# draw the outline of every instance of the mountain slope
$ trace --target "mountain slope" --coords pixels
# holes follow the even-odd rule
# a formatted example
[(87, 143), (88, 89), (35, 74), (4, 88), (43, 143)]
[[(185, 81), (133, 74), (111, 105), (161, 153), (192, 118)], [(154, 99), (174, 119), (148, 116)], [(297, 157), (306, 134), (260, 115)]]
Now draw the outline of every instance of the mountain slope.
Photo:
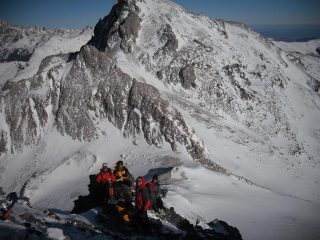
[(37, 73), (40, 64), (43, 59), (48, 56), (53, 55), (74, 52), (79, 50), (81, 46), (85, 44), (89, 40), (92, 35), (92, 29), (88, 27), (88, 28), (80, 30), (72, 30), (64, 29), (50, 30), (40, 27), (32, 27), (26, 28), (10, 25), (9, 23), (0, 20), (0, 30), (1, 34), (0, 39), (0, 60), (1, 64), (0, 71), (0, 85), (3, 86), (3, 82), (9, 80), (13, 80), (17, 81), (22, 79), (31, 77)]
[[(0, 106), (1, 126), (0, 149), (1, 153), (0, 170), (1, 183), (6, 190), (15, 189), (30, 197), (31, 203), (40, 207), (47, 206), (69, 209), (77, 194), (84, 193), (89, 179), (81, 174), (68, 175), (66, 163), (86, 159), (86, 163), (69, 171), (96, 173), (102, 162), (112, 163), (121, 158), (125, 160), (135, 176), (147, 174), (149, 170), (164, 167), (178, 167), (179, 179), (171, 183), (170, 194), (165, 203), (173, 205), (189, 219), (203, 217), (210, 220), (212, 214), (218, 214), (240, 228), (247, 239), (297, 239), (310, 230), (310, 240), (319, 236), (317, 220), (320, 209), (319, 172), (320, 140), (318, 123), (320, 119), (319, 78), (319, 55), (306, 53), (302, 46), (270, 42), (242, 24), (211, 19), (206, 16), (191, 14), (172, 2), (159, 0), (119, 0), (108, 16), (97, 22), (92, 39), (75, 54), (70, 54), (74, 49), (62, 46), (63, 55), (51, 50), (44, 58), (34, 52), (29, 61), (31, 68), (3, 81)], [(67, 183), (63, 186), (55, 182), (55, 176), (58, 172)], [(266, 214), (263, 207), (288, 206), (283, 209), (275, 208)], [(277, 222), (268, 227), (268, 234), (262, 229), (271, 221)], [(81, 181), (83, 187), (70, 189)], [(0, 63), (1, 69), (8, 68), (7, 63)], [(319, 46), (319, 41), (313, 41), (312, 48)], [(62, 45), (69, 46), (69, 41), (63, 41)], [(203, 166), (217, 171), (204, 170)], [(52, 193), (42, 190), (52, 188)], [(191, 158), (201, 165), (192, 163)], [(294, 53), (291, 48), (298, 48)]]

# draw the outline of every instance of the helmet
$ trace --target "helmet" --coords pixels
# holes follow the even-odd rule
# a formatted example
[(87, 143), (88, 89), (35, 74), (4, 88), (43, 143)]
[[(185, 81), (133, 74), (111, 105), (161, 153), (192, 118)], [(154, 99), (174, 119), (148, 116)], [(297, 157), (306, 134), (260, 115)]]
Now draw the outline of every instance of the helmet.
[(102, 169), (105, 169), (105, 171), (108, 167), (107, 163), (103, 163), (102, 165)]

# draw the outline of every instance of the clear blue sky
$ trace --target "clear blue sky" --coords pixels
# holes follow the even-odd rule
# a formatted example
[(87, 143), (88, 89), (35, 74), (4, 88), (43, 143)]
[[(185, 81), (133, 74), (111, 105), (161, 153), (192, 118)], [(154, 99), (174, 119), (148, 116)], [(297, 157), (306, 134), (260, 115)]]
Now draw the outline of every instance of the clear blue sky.
[[(270, 24), (320, 24), (320, 0), (224, 0), (174, 0), (176, 2), (192, 12), (203, 13), (211, 17), (242, 22), (249, 25)], [(11, 23), (25, 26), (36, 25), (51, 28), (67, 27), (68, 28), (81, 28), (87, 25), (95, 25), (99, 18), (108, 14), (113, 4), (114, 0), (52, 0), (48, 1), (42, 0), (0, 0), (0, 18)]]

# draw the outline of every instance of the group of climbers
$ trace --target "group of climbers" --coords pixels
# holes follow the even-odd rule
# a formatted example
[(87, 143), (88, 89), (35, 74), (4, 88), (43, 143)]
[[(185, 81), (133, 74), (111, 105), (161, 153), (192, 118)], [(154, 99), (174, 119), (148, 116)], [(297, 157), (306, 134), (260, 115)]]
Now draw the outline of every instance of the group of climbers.
[(133, 177), (128, 170), (123, 164), (123, 161), (118, 161), (115, 165), (115, 167), (113, 171), (108, 167), (106, 163), (103, 163), (102, 167), (99, 174), (97, 176), (96, 181), (100, 184), (104, 199), (108, 199), (109, 203), (113, 203), (122, 199), (123, 198), (129, 200), (131, 194), (131, 190), (133, 183)]
[[(96, 180), (100, 185), (103, 190), (104, 196), (108, 204), (113, 204), (118, 212), (122, 220), (126, 223), (130, 223), (133, 217), (137, 222), (147, 222), (148, 220), (147, 211), (151, 209), (159, 213), (164, 208), (163, 203), (160, 197), (160, 186), (158, 176), (154, 175), (151, 181), (147, 183), (143, 176), (139, 176), (136, 180), (136, 185), (134, 190), (134, 177), (130, 173), (128, 169), (124, 166), (123, 161), (119, 161), (115, 164), (113, 172), (105, 163), (103, 164), (99, 174), (97, 176)], [(133, 198), (133, 192), (135, 192), (135, 198)], [(133, 207), (132, 201), (135, 203)]]
[[(139, 176), (136, 180), (134, 188), (134, 178), (122, 161), (118, 161), (115, 165), (113, 170), (104, 162), (99, 173), (95, 178), (98, 185), (99, 192), (96, 196), (101, 196), (105, 203), (114, 206), (120, 217), (125, 223), (131, 223), (133, 219), (139, 222), (147, 222), (148, 218), (147, 211), (152, 209), (153, 211), (161, 213), (161, 209), (164, 209), (163, 203), (160, 196), (160, 186), (158, 176), (154, 175), (151, 181), (147, 183), (143, 176)], [(0, 200), (0, 219), (5, 220), (10, 216), (11, 209), (17, 200), (17, 195), (15, 192), (9, 194), (5, 199)]]

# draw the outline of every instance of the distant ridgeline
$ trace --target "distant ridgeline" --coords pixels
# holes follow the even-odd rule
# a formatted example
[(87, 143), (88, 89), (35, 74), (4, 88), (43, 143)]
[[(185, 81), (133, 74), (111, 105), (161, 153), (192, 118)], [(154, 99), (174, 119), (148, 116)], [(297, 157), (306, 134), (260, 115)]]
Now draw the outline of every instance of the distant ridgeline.
[(265, 37), (268, 38), (272, 38), (277, 41), (286, 41), (290, 42), (297, 41), (302, 42), (320, 38), (320, 25), (252, 25), (251, 27), (256, 31), (260, 33)]

